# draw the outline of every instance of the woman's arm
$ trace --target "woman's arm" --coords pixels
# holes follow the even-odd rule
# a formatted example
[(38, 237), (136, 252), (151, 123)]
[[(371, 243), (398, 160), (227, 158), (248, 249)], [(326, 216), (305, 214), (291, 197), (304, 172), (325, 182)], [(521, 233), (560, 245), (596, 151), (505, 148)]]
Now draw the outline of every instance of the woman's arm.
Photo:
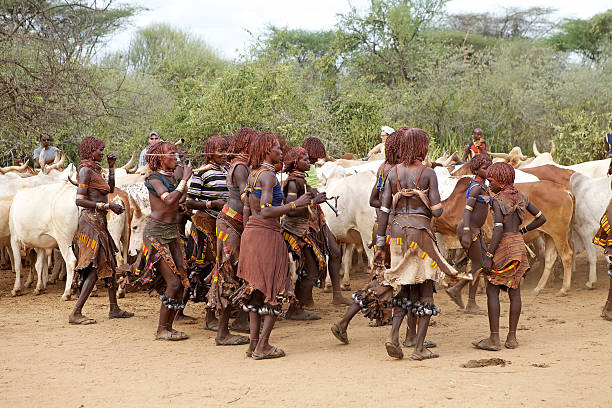
[(79, 171), (78, 178), (79, 182), (77, 190), (76, 198), (75, 202), (77, 206), (90, 209), (108, 209), (107, 203), (102, 201), (98, 202), (90, 200), (88, 197), (88, 186), (91, 179), (91, 171), (88, 167), (84, 167)]
[(431, 212), (434, 217), (440, 217), (443, 211), (438, 186), (437, 176), (434, 170), (427, 168), (423, 171), (427, 173), (429, 184), (429, 191), (428, 196), (430, 203), (430, 208)]
[(310, 204), (311, 198), (311, 193), (306, 193), (293, 202), (279, 206), (272, 206), (273, 190), (274, 186), (278, 182), (274, 173), (269, 171), (264, 172), (262, 172), (258, 180), (260, 184), (262, 193), (260, 199), (260, 213), (263, 218), (278, 218), (283, 215), (288, 213), (290, 210)]
[(543, 225), (546, 221), (546, 217), (541, 213), (533, 203), (529, 202), (527, 207), (527, 211), (535, 217), (527, 226), (521, 227), (519, 231), (523, 234), (525, 234), (530, 231), (538, 228)]
[[(293, 180), (287, 180), (287, 194), (284, 200), (285, 204), (293, 202), (298, 199), (297, 188), (297, 183)], [(304, 207), (305, 208), (299, 208), (293, 209), (287, 213), (288, 216), (297, 217), (303, 217), (308, 215), (308, 209)]]
[(491, 259), (495, 252), (503, 235), (503, 214), (499, 205), (496, 201), (493, 201), (493, 219), (494, 225), (492, 238), (488, 248), (486, 256)]

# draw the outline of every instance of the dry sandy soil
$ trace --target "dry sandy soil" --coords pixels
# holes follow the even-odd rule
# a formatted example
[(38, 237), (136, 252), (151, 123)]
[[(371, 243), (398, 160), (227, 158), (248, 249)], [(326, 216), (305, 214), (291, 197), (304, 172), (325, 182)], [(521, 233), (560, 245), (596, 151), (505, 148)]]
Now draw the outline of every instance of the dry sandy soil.
[[(91, 298), (84, 312), (98, 320), (98, 324), (80, 327), (68, 326), (67, 317), (74, 302), (61, 302), (60, 296), (63, 283), (50, 286), (46, 294), (35, 296), (30, 288), (20, 297), (10, 298), (13, 278), (8, 270), (0, 271), (0, 405), (6, 407), (99, 407), (316, 406), (507, 407), (610, 407), (612, 403), (612, 323), (602, 320), (599, 315), (607, 294), (609, 280), (600, 261), (598, 288), (590, 291), (584, 289), (586, 265), (581, 257), (570, 295), (561, 299), (554, 295), (561, 285), (558, 277), (536, 299), (529, 290), (537, 276), (534, 272), (524, 285), (518, 349), (489, 352), (473, 349), (471, 342), (488, 334), (487, 316), (465, 316), (442, 292), (435, 297), (443, 312), (427, 336), (437, 343), (441, 358), (422, 362), (394, 360), (387, 356), (384, 346), (389, 327), (371, 328), (360, 314), (349, 327), (350, 345), (340, 345), (330, 332), (330, 325), (343, 314), (344, 308), (328, 305), (330, 295), (316, 291), (317, 309), (324, 319), (313, 322), (280, 321), (272, 336), (272, 342), (287, 351), (286, 359), (255, 361), (244, 357), (245, 346), (215, 347), (213, 332), (202, 330), (201, 324), (180, 327), (192, 336), (188, 341), (174, 343), (153, 341), (160, 301), (143, 293), (128, 294), (119, 304), (137, 315), (130, 320), (107, 320), (107, 297)], [(477, 368), (462, 368), (467, 361), (494, 357), (508, 360), (508, 365)], [(508, 300), (502, 299), (502, 337), (507, 329)], [(202, 316), (203, 306), (190, 304), (187, 310), (191, 315)], [(352, 285), (356, 288), (365, 281), (365, 274), (358, 274)], [(484, 307), (485, 300), (482, 294), (477, 302)]]

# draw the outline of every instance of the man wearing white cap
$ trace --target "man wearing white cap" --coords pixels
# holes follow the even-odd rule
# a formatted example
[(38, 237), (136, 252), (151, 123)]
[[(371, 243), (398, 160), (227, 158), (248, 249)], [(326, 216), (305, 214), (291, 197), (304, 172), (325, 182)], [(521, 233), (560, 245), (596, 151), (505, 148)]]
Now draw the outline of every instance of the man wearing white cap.
[(381, 143), (380, 143), (373, 148), (368, 154), (368, 158), (370, 158), (374, 155), (380, 153), (382, 154), (384, 159), (385, 153), (385, 148), (384, 150), (385, 142), (386, 140), (389, 135), (395, 132), (396, 131), (392, 128), (388, 126), (381, 126)]

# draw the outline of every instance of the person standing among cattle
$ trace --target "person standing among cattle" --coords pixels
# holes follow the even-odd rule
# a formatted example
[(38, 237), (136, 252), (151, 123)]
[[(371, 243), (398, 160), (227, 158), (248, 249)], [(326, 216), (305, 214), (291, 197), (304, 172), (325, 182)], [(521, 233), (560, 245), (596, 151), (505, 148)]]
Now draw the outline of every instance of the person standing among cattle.
[[(342, 253), (336, 241), (335, 237), (327, 225), (322, 208), (318, 204), (312, 207), (310, 222), (313, 228), (320, 236), (319, 241), (325, 244), (323, 249), (328, 257), (328, 270), (332, 284), (332, 304), (344, 304), (349, 305), (353, 303), (347, 299), (342, 295), (340, 283), (340, 269), (342, 261)], [(327, 156), (325, 147), (321, 140), (315, 137), (309, 137), (304, 140), (301, 146), (307, 151), (310, 163), (310, 167), (305, 176), (308, 191), (317, 196), (318, 179), (314, 163)]]
[[(237, 276), (239, 260), (241, 236), (245, 227), (244, 210), (246, 205), (243, 201), (242, 195), (245, 190), (250, 169), (249, 164), (249, 155), (252, 143), (260, 133), (248, 127), (244, 127), (237, 131), (231, 139), (228, 149), (232, 157), (226, 178), (226, 183), (228, 190), (228, 198), (216, 220), (217, 260), (208, 295), (207, 309), (214, 312), (207, 315), (205, 328), (214, 329), (214, 319), (216, 314), (218, 318), (216, 343), (218, 340), (221, 344), (239, 342), (235, 336), (231, 336), (229, 329), (229, 321), (232, 308), (235, 307), (231, 299), (241, 287), (242, 283)], [(232, 329), (241, 331), (248, 330), (248, 315), (241, 311), (238, 318), (232, 325)]]
[(187, 334), (173, 329), (172, 325), (177, 312), (184, 308), (183, 297), (183, 285), (188, 285), (188, 278), (185, 269), (186, 264), (184, 244), (179, 231), (180, 216), (179, 211), (179, 204), (187, 190), (187, 182), (192, 174), (191, 166), (184, 166), (181, 182), (177, 181), (174, 172), (177, 166), (177, 159), (178, 151), (173, 143), (160, 141), (150, 146), (146, 156), (146, 161), (152, 172), (145, 180), (145, 185), (149, 191), (149, 197), (151, 205), (151, 214), (143, 231), (144, 237), (143, 254), (140, 265), (137, 270), (138, 280), (142, 282), (153, 282), (153, 286), (160, 292), (161, 305), (159, 321), (155, 339), (172, 341), (187, 339)]
[[(420, 360), (438, 357), (438, 355), (425, 347), (425, 339), (431, 316), (440, 312), (439, 308), (433, 303), (434, 283), (446, 274), (454, 277), (458, 274), (439, 253), (431, 225), (431, 217), (439, 217), (443, 211), (438, 188), (436, 172), (422, 164), (428, 151), (429, 143), (429, 136), (423, 129), (404, 127), (396, 131), (395, 145), (400, 162), (388, 175), (382, 195), (374, 261), (376, 266), (383, 267), (385, 255), (384, 250), (388, 225), (391, 225), (390, 241), (391, 253), (391, 268), (384, 273), (384, 283), (393, 287), (397, 292), (390, 302), (393, 306), (392, 326), (390, 336), (385, 345), (389, 356), (401, 359), (404, 355), (399, 343), (399, 329), (406, 313), (411, 313), (418, 319), (414, 350), (410, 358), (414, 360)], [(391, 213), (394, 219), (389, 223)]]
[[(593, 239), (593, 243), (604, 248), (604, 254), (606, 258), (608, 269), (608, 275), (610, 275), (610, 283), (608, 296), (600, 317), (612, 322), (612, 236), (610, 224), (610, 220), (612, 220), (612, 200), (611, 200), (600, 220), (600, 227)], [(612, 127), (612, 119), (611, 121), (611, 129)]]
[(463, 302), (461, 298), (461, 292), (464, 286), (469, 282), (469, 294), (468, 303), (464, 311), (469, 314), (485, 314), (477, 304), (475, 299), (480, 277), (483, 259), (485, 255), (486, 247), (481, 231), (482, 227), (486, 221), (490, 206), (491, 198), (488, 188), (485, 184), (487, 170), (492, 163), (491, 158), (486, 154), (478, 154), (469, 163), (470, 170), (475, 176), (475, 180), (470, 183), (466, 192), (466, 202), (463, 219), (459, 223), (457, 227), (457, 235), (471, 262), (470, 275), (475, 278), (471, 281), (461, 281), (446, 291), (458, 305), (463, 309)]
[[(283, 237), (297, 265), (297, 280), (295, 284), (295, 294), (297, 301), (292, 303), (286, 315), (288, 319), (297, 320), (317, 320), (321, 317), (314, 312), (305, 310), (304, 307), (311, 307), (315, 304), (311, 292), (316, 281), (324, 282), (327, 270), (327, 266), (324, 252), (320, 249), (325, 247), (325, 243), (317, 241), (317, 235), (309, 222), (309, 207), (292, 210), (282, 218)], [(306, 150), (301, 147), (293, 147), (286, 153), (284, 160), (284, 171), (289, 174), (283, 189), (286, 204), (293, 201), (306, 193), (306, 186), (305, 173), (309, 168), (310, 164)]]
[[(380, 284), (384, 278), (384, 269), (390, 267), (390, 250), (389, 245), (387, 241), (384, 246), (385, 255), (384, 262), (384, 268), (379, 267), (373, 267), (370, 281), (360, 290), (356, 291), (352, 296), (355, 302), (349, 307), (340, 321), (331, 326), (331, 330), (334, 336), (341, 342), (345, 344), (349, 343), (347, 328), (354, 316), (361, 310), (366, 317), (376, 321), (378, 326), (386, 324), (390, 318), (387, 305), (393, 294), (392, 287)], [(394, 140), (397, 133), (393, 132), (385, 141), (386, 160), (378, 169), (375, 183), (372, 189), (369, 201), (370, 206), (376, 209), (376, 216), (372, 236), (373, 242), (378, 230), (378, 222), (380, 215), (380, 201), (386, 180), (390, 172), (398, 162)], [(387, 228), (387, 240), (391, 239)], [(374, 245), (375, 253), (378, 248)]]
[[(510, 301), (509, 330), (504, 346), (510, 349), (517, 348), (519, 344), (516, 337), (516, 332), (521, 311), (521, 303), (520, 286), (522, 278), (530, 268), (523, 238), (524, 234), (543, 225), (547, 220), (534, 204), (530, 202), (526, 194), (519, 192), (514, 185), (515, 172), (512, 166), (504, 162), (499, 162), (491, 165), (487, 171), (487, 178), (490, 183), (490, 189), (494, 194), (492, 199), (493, 217), (494, 226), (492, 238), (483, 260), (483, 266), (486, 271), (487, 281), (487, 303), (490, 331), (490, 337), (472, 343), (476, 348), (492, 351), (499, 351), (501, 347), (499, 332), (500, 304), (499, 297), (500, 289), (507, 290)], [(535, 217), (527, 226), (520, 227), (524, 217), (526, 210)]]
[(482, 130), (479, 128), (475, 128), (472, 133), (472, 141), (465, 147), (462, 158), (463, 161), (467, 161), (473, 159), (476, 155), (484, 153), (489, 154), (489, 147), (487, 143), (484, 139)]
[(160, 139), (157, 132), (154, 131), (149, 134), (149, 140), (148, 138), (149, 145), (144, 148), (141, 152), (139, 156), (138, 167), (142, 167), (146, 165), (147, 163), (146, 158), (146, 154), (148, 150), (153, 144), (157, 143)]
[(381, 139), (381, 143), (378, 144), (368, 152), (367, 157), (372, 158), (376, 154), (381, 154), (383, 158), (386, 158), (386, 141), (389, 135), (391, 135), (395, 130), (388, 126), (381, 126), (381, 133), (380, 135)]
[(117, 303), (115, 281), (115, 272), (116, 266), (115, 253), (117, 249), (107, 227), (107, 211), (110, 210), (117, 214), (123, 213), (124, 209), (120, 204), (108, 203), (108, 194), (114, 192), (115, 183), (114, 174), (115, 155), (111, 154), (107, 155), (109, 170), (108, 183), (102, 175), (100, 163), (103, 157), (104, 144), (102, 140), (92, 137), (86, 137), (79, 146), (80, 161), (77, 177), (78, 185), (75, 204), (82, 208), (79, 216), (78, 227), (73, 244), (77, 260), (72, 284), (74, 291), (80, 292), (78, 299), (72, 312), (69, 317), (69, 324), (93, 324), (97, 321), (82, 314), (82, 309), (98, 279), (103, 280), (108, 290), (109, 301), (110, 305), (109, 318), (129, 318), (135, 314), (120, 309)]
[[(248, 179), (246, 190), (246, 198), (250, 211), (248, 221), (242, 234), (237, 277), (243, 279), (245, 283), (232, 297), (232, 301), (242, 306), (244, 310), (249, 312), (250, 328), (250, 344), (246, 355), (257, 360), (284, 357), (284, 351), (269, 344), (269, 338), (277, 317), (282, 311), (282, 302), (291, 296), (291, 280), (288, 274), (288, 251), (281, 234), (281, 226), (279, 218), (292, 210), (309, 205), (312, 201), (311, 193), (304, 194), (295, 201), (283, 205), (283, 195), (280, 183), (276, 177), (275, 165), (282, 161), (282, 152), (277, 137), (269, 133), (262, 133), (251, 144), (249, 164), (252, 169)], [(263, 327), (261, 327), (261, 316), (263, 316)]]
[(45, 133), (42, 133), (39, 139), (40, 143), (40, 147), (36, 148), (33, 153), (34, 165), (35, 168), (39, 168), (42, 167), (42, 164), (47, 165), (52, 164), (56, 157), (59, 150), (56, 146), (51, 146), (51, 139), (49, 135)]

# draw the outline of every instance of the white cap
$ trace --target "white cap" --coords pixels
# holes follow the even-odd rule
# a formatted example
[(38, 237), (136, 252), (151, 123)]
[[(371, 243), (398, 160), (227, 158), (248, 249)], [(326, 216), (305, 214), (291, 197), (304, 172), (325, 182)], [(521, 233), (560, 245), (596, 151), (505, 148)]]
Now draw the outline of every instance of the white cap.
[(388, 135), (390, 135), (396, 131), (392, 128), (388, 126), (381, 126), (381, 132), (383, 132), (387, 134)]

